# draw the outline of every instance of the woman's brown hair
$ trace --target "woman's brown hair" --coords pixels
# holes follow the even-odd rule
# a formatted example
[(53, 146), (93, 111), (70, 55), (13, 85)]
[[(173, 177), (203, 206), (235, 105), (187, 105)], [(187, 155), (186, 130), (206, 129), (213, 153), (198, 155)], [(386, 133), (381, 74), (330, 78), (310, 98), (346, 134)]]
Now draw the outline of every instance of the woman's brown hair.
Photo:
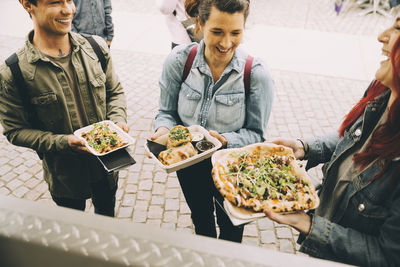
[(226, 12), (232, 14), (238, 12), (243, 12), (245, 21), (247, 19), (249, 12), (250, 0), (185, 0), (185, 9), (187, 13), (190, 17), (198, 19), (198, 23), (199, 21), (203, 26), (208, 19), (210, 15), (211, 9), (214, 5), (220, 12)]

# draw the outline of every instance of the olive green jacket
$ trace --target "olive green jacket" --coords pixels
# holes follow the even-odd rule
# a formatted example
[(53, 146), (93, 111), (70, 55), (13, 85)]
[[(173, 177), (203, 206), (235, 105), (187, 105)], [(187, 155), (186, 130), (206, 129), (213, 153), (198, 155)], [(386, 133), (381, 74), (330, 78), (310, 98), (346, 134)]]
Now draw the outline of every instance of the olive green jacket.
[[(0, 117), (3, 128), (3, 133), (12, 144), (33, 149), (43, 155), (43, 174), (52, 195), (59, 197), (75, 198), (79, 199), (91, 197), (89, 183), (97, 181), (107, 176), (112, 186), (116, 186), (117, 174), (107, 175), (95, 157), (85, 153), (74, 152), (68, 145), (67, 136), (75, 131), (77, 127), (77, 113), (65, 74), (61, 68), (51, 62), (48, 57), (39, 51), (31, 42), (33, 35), (33, 30), (28, 36), (24, 47), (17, 52), (19, 63), (30, 97), (40, 123), (33, 128), (27, 118), (18, 90), (15, 86), (9, 67), (4, 64), (0, 66)], [(102, 70), (100, 62), (88, 41), (80, 35), (72, 32), (69, 34), (72, 47), (71, 55), (72, 63), (75, 69), (83, 101), (90, 124), (107, 119), (116, 122), (126, 122), (126, 101), (122, 86), (115, 72), (107, 45), (100, 37), (93, 36), (101, 47), (107, 62), (106, 73)]]

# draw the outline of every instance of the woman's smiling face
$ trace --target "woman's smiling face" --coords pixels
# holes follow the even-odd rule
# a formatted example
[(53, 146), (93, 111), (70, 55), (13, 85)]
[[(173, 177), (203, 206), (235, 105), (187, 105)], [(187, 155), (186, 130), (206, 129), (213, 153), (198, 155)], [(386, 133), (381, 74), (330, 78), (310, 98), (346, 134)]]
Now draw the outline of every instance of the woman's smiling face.
[[(377, 71), (375, 76), (377, 80), (378, 80), (387, 87), (391, 88), (393, 83), (393, 63), (391, 59), (391, 53), (394, 53), (393, 48), (400, 35), (400, 17), (397, 17), (393, 25), (387, 29), (378, 36), (378, 41), (383, 44), (382, 51), (382, 55), (386, 58), (380, 63), (380, 67)], [(394, 57), (399, 57), (400, 54), (398, 54)]]
[(232, 14), (219, 11), (214, 5), (211, 9), (210, 15), (207, 21), (203, 25), (199, 25), (204, 35), (205, 49), (205, 55), (207, 62), (216, 65), (224, 64), (227, 65), (231, 60), (235, 50), (241, 42), (243, 37), (244, 25), (245, 20), (243, 12), (236, 12)]

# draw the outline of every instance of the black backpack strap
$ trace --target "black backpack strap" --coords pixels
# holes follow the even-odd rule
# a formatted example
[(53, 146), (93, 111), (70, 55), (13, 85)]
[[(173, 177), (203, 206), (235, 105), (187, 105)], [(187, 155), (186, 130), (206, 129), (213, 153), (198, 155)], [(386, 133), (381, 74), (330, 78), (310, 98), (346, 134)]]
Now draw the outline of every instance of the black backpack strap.
[(84, 37), (88, 40), (97, 56), (100, 62), (104, 73), (106, 72), (106, 60), (104, 55), (99, 45), (94, 39), (92, 36), (88, 35), (81, 35)]
[(6, 65), (10, 68), (13, 78), (15, 85), (17, 88), (23, 105), (28, 116), (28, 120), (31, 124), (32, 127), (37, 126), (38, 118), (37, 120), (37, 115), (30, 101), (29, 94), (27, 90), (27, 86), (24, 79), (18, 62), (19, 62), (16, 52), (10, 56), (10, 57), (6, 59)]

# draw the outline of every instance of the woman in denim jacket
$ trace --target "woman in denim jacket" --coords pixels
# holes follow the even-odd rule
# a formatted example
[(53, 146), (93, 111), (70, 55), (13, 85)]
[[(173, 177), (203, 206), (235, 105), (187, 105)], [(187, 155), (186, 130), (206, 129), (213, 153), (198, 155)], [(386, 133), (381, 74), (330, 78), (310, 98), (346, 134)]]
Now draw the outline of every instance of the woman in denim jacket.
[[(155, 120), (153, 139), (165, 134), (175, 125), (182, 124), (186, 126), (195, 125), (200, 125), (209, 130), (210, 134), (220, 140), (224, 147), (238, 147), (263, 141), (266, 127), (270, 114), (273, 95), (273, 83), (265, 65), (256, 58), (252, 64), (250, 82), (250, 92), (246, 96), (243, 75), (247, 55), (242, 49), (238, 47), (242, 39), (245, 21), (249, 10), (249, 0), (187, 0), (185, 4), (187, 13), (192, 17), (196, 18), (205, 38), (200, 43), (189, 74), (184, 81), (182, 77), (185, 65), (189, 52), (195, 44), (176, 46), (166, 60), (159, 83), (160, 87), (160, 103), (159, 112)], [(219, 238), (238, 242), (242, 241), (243, 227), (235, 227), (217, 203), (214, 209), (214, 198), (222, 203), (223, 199), (215, 187), (211, 175), (211, 163), (209, 159), (176, 172), (190, 211), (196, 234), (213, 237), (217, 237), (214, 213), (215, 208), (220, 231)]]
[(324, 178), (320, 195), (321, 204), (314, 212), (307, 214), (303, 212), (287, 215), (281, 215), (266, 211), (267, 216), (280, 223), (291, 225), (301, 232), (298, 242), (301, 246), (300, 250), (312, 256), (363, 266), (400, 266), (400, 94), (400, 16), (393, 25), (377, 37), (383, 45), (382, 53), (389, 58), (384, 60), (376, 73), (376, 81), (372, 82), (364, 96), (353, 108), (346, 117), (339, 131), (339, 135), (335, 134), (307, 142), (296, 140), (278, 140), (274, 142), (292, 147), (297, 158), (302, 159), (308, 158), (307, 168), (313, 167), (320, 163), (325, 163), (323, 170)]

